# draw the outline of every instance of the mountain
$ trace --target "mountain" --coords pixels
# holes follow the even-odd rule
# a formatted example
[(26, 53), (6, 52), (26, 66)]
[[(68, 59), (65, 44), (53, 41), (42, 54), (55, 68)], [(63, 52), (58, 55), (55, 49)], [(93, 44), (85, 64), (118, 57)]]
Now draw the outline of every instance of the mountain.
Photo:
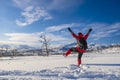
[(75, 47), (76, 45), (76, 43), (73, 43), (66, 45), (61, 48), (60, 49), (60, 50), (65, 51), (72, 47)]
[(0, 48), (10, 48), (10, 46), (8, 45), (0, 45)]
[(31, 46), (25, 45), (20, 45), (19, 44), (18, 49), (22, 49), (33, 50), (37, 48)]
[(98, 44), (90, 42), (92, 43), (88, 44), (88, 49), (91, 50), (99, 50), (104, 49), (109, 47), (111, 45), (103, 44)]
[[(101, 44), (91, 43), (89, 44), (88, 45), (88, 50), (98, 50), (107, 48), (111, 45)], [(76, 45), (76, 43), (73, 43), (66, 45), (61, 48), (60, 50), (61, 50), (65, 51), (72, 47), (75, 47)]]
[(25, 50), (33, 50), (37, 48), (31, 46), (25, 45), (8, 45), (4, 44), (6, 45), (0, 45), (0, 48), (7, 49), (12, 49)]

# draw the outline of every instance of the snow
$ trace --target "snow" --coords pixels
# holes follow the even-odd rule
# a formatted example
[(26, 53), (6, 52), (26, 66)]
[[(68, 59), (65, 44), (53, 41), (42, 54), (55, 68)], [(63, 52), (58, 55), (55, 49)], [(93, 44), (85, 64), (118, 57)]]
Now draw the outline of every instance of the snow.
[(70, 56), (66, 57), (65, 57), (61, 55), (51, 55), (47, 57), (45, 56), (36, 56), (18, 57), (11, 58), (9, 57), (1, 57), (0, 60), (0, 80), (120, 80), (120, 52), (113, 53), (105, 52), (103, 53), (84, 53), (83, 57), (82, 58), (82, 62), (83, 64), (79, 67), (76, 66), (77, 62), (77, 54), (71, 54)]

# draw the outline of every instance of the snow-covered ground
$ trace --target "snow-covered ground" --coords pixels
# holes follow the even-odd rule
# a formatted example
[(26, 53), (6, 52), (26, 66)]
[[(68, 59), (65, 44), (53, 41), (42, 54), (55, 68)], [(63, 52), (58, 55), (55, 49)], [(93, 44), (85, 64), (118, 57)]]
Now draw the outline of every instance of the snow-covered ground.
[(8, 57), (1, 57), (0, 60), (0, 80), (120, 80), (120, 54), (119, 52), (117, 53), (105, 53), (101, 54), (97, 53), (85, 53), (82, 58), (83, 61), (81, 62), (83, 63), (81, 67), (82, 68), (77, 68), (79, 67), (75, 66), (77, 63), (77, 54), (73, 54), (67, 57), (65, 57), (61, 55), (51, 55), (48, 57), (38, 56), (20, 57), (16, 57), (12, 58)]

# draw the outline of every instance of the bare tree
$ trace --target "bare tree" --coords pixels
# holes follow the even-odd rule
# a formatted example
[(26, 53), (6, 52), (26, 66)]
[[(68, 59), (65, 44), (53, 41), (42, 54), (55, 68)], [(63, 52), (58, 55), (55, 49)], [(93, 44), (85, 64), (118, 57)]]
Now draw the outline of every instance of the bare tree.
[(41, 52), (44, 53), (45, 51), (47, 57), (48, 55), (49, 57), (49, 51), (50, 51), (49, 47), (50, 43), (50, 39), (47, 38), (45, 34), (43, 34), (40, 36), (40, 40), (38, 40), (42, 43), (41, 47), (43, 51)]
[(18, 56), (17, 55), (17, 49), (15, 48), (13, 48), (11, 54), (11, 58)]
[(2, 46), (0, 49), (0, 56), (1, 58), (4, 54), (4, 50)]

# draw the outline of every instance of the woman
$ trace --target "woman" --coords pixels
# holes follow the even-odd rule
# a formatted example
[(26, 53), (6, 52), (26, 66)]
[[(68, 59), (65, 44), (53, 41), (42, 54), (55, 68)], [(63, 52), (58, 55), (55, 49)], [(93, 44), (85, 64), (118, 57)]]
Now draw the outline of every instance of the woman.
[(88, 29), (90, 30), (86, 33), (88, 34), (83, 35), (80, 31), (77, 36), (75, 33), (70, 29), (72, 28), (68, 28), (68, 29), (72, 35), (77, 41), (77, 46), (69, 49), (64, 55), (64, 56), (68, 56), (68, 55), (72, 53), (70, 52), (78, 52), (78, 65), (79, 67), (81, 63), (81, 59), (84, 52), (86, 52), (87, 46), (87, 42), (86, 41), (89, 35), (92, 30), (93, 29)]

